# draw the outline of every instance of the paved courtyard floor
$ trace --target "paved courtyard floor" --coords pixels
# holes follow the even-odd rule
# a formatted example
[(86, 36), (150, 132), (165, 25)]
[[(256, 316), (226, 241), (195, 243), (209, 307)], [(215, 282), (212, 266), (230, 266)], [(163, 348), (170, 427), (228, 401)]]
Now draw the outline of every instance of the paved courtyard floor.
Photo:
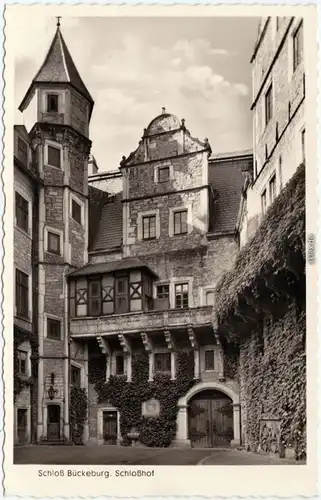
[(104, 446), (95, 447), (79, 446), (58, 446), (33, 445), (29, 446), (19, 446), (14, 448), (14, 464), (87, 465), (198, 465), (286, 465), (293, 462), (250, 453), (243, 451), (231, 449), (201, 449), (151, 448)]

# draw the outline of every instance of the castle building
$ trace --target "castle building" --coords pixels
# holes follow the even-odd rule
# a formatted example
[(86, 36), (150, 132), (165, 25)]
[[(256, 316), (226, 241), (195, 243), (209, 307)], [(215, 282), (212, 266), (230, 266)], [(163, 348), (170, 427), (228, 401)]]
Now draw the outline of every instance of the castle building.
[(306, 128), (305, 123), (305, 80), (303, 38), (303, 19), (291, 17), (268, 17), (261, 19), (259, 27), (258, 37), (251, 60), (252, 66), (253, 99), (252, 103), (253, 121), (253, 148), (254, 160), (253, 178), (246, 184), (239, 216), (238, 228), (241, 245), (245, 244), (258, 227), (268, 208), (294, 174), (298, 166), (305, 161)]
[(88, 173), (97, 174), (96, 163), (90, 153), (89, 125), (94, 102), (76, 68), (58, 26), (44, 63), (31, 83), (19, 110), (35, 109), (34, 124), (29, 133), (22, 127), (15, 128), (15, 281), (15, 443), (71, 441), (75, 443), (168, 445), (211, 447), (217, 445), (241, 444), (239, 385), (223, 341), (219, 340), (213, 325), (214, 288), (224, 272), (230, 269), (238, 253), (239, 244), (235, 229), (244, 177), (252, 172), (252, 151), (213, 156), (208, 140), (200, 141), (190, 134), (183, 119), (179, 119), (165, 110), (148, 124), (135, 151), (122, 159), (120, 166), (122, 190), (112, 195), (88, 184)]

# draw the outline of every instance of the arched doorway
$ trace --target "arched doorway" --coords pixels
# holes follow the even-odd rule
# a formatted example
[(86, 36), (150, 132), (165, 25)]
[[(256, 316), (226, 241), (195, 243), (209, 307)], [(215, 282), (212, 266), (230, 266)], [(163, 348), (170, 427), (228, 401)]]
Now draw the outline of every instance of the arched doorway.
[(192, 447), (212, 448), (218, 446), (229, 446), (234, 434), (233, 429), (233, 401), (229, 396), (218, 390), (204, 390), (196, 394), (190, 399), (188, 407), (188, 436)]

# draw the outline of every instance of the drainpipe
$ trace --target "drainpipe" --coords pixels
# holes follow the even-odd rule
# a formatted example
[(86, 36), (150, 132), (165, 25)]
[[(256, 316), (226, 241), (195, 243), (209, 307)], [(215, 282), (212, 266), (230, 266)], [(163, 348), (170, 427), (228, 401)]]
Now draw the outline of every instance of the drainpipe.
[(64, 437), (68, 442), (70, 439), (70, 433), (69, 412), (70, 390), (70, 353), (69, 330), (68, 305), (69, 292), (68, 291), (67, 272), (70, 266), (65, 266), (64, 281), (64, 394), (65, 398), (64, 411)]

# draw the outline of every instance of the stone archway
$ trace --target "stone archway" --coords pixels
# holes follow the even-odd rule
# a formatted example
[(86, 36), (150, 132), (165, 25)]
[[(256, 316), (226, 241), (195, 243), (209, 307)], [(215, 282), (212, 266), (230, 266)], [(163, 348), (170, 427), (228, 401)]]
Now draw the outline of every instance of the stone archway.
[(190, 400), (199, 393), (211, 390), (218, 391), (228, 396), (233, 401), (233, 439), (231, 442), (232, 447), (240, 444), (240, 405), (239, 394), (225, 384), (217, 382), (203, 382), (192, 387), (178, 402), (177, 429), (175, 444), (178, 446), (190, 446), (190, 442), (188, 438), (188, 405)]

